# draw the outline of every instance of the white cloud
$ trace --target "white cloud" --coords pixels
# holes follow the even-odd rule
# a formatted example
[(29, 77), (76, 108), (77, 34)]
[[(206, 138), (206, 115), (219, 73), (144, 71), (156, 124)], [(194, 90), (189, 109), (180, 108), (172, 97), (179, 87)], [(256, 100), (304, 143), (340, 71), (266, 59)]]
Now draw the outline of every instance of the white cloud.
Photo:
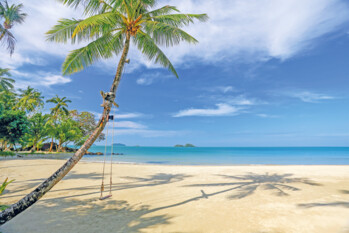
[(225, 94), (226, 93), (230, 92), (234, 92), (237, 90), (234, 87), (230, 86), (217, 86), (215, 87), (203, 88), (203, 90), (211, 92), (220, 92)]
[[(148, 127), (144, 125), (136, 122), (130, 121), (116, 121), (115, 123), (115, 127), (118, 128), (122, 128), (139, 129), (144, 129)], [(113, 123), (109, 124), (112, 125), (112, 124)]]
[(138, 113), (125, 113), (121, 114), (117, 114), (116, 117), (118, 119), (128, 119), (135, 118), (139, 118), (144, 116), (144, 114)]
[(291, 97), (297, 98), (303, 101), (303, 102), (312, 103), (317, 103), (322, 100), (330, 100), (335, 99), (335, 97), (327, 95), (322, 94), (314, 93), (308, 91), (305, 91), (301, 92), (291, 93), (285, 94)]
[(158, 130), (140, 129), (119, 129), (115, 131), (115, 132), (117, 136), (124, 135), (136, 135), (147, 138), (164, 137), (168, 137), (179, 136), (185, 134), (186, 132), (179, 131), (163, 130)]
[[(199, 13), (207, 13), (210, 18), (209, 22), (192, 24), (186, 30), (193, 35), (201, 42), (195, 46), (183, 44), (174, 48), (167, 48), (163, 50), (175, 65), (190, 64), (190, 58), (197, 60), (209, 62), (220, 62), (224, 59), (231, 59), (247, 61), (265, 60), (271, 58), (285, 59), (293, 56), (299, 52), (316, 44), (314, 40), (328, 33), (338, 30), (339, 26), (348, 21), (349, 17), (349, 8), (346, 1), (340, 0), (209, 0), (203, 1), (191, 0), (167, 0), (160, 5), (171, 4), (177, 6), (182, 12)], [(78, 46), (50, 43), (45, 41), (45, 33), (55, 24), (59, 18), (81, 18), (81, 11), (66, 7), (57, 1), (37, 0), (22, 0), (24, 7), (24, 11), (29, 13), (25, 23), (14, 27), (14, 34), (17, 39), (17, 47), (15, 53), (11, 59), (4, 48), (0, 48), (0, 58), (1, 66), (8, 66), (15, 68), (25, 64), (41, 64), (43, 55), (54, 55), (62, 57)], [(142, 64), (148, 67), (157, 67), (142, 57), (133, 46), (130, 52), (130, 56), (132, 60), (132, 67), (137, 67)], [(113, 70), (116, 65), (115, 58), (100, 64), (112, 64)], [(150, 82), (146, 80), (138, 80), (143, 85)]]
[(222, 116), (237, 115), (241, 109), (224, 103), (222, 103), (215, 105), (218, 107), (214, 109), (196, 109), (192, 108), (184, 110), (182, 110), (177, 113), (173, 115), (173, 117), (177, 117), (196, 116)]
[(184, 12), (207, 13), (210, 18), (209, 22), (194, 25), (189, 27), (188, 31), (197, 38), (200, 42), (197, 46), (191, 46), (183, 45), (168, 50), (169, 57), (176, 62), (182, 63), (184, 56), (191, 56), (211, 62), (218, 61), (231, 57), (239, 59), (244, 58), (248, 60), (262, 60), (272, 58), (286, 59), (307, 48), (313, 46), (314, 40), (330, 32), (337, 30), (340, 25), (349, 20), (349, 8), (347, 2), (340, 0), (252, 0), (248, 1), (242, 0), (207, 0), (199, 2), (195, 0), (173, 0), (168, 3), (175, 5)]
[(279, 116), (267, 114), (260, 113), (262, 114), (255, 114), (258, 116), (262, 118), (278, 118)]
[[(116, 136), (125, 135), (137, 135), (143, 137), (167, 137), (183, 135), (185, 132), (181, 131), (165, 130), (157, 130), (149, 129), (148, 126), (136, 122), (130, 121), (115, 121), (114, 129), (114, 133)], [(109, 138), (112, 135), (111, 130), (113, 130), (113, 124), (111, 121), (108, 125), (108, 134)], [(103, 132), (107, 135), (107, 128), (105, 128)]]
[(153, 83), (158, 81), (162, 81), (166, 79), (173, 78), (173, 76), (168, 75), (164, 75), (159, 72), (157, 72), (155, 73), (142, 75), (141, 77), (136, 80), (136, 83), (139, 85), (143, 85), (147, 86), (152, 84)]
[(60, 75), (45, 72), (33, 73), (27, 73), (14, 70), (12, 71), (11, 72), (16, 82), (15, 85), (16, 88), (26, 88), (27, 86), (38, 87), (50, 87), (54, 85), (59, 85), (69, 83), (72, 81), (69, 77), (64, 77)]

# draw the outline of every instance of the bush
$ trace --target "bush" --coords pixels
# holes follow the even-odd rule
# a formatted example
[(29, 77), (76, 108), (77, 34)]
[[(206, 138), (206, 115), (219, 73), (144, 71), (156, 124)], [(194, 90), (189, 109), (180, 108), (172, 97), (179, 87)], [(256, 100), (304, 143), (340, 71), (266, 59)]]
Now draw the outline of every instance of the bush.
[(4, 157), (9, 156), (15, 156), (15, 153), (11, 151), (0, 151), (0, 156), (6, 156)]

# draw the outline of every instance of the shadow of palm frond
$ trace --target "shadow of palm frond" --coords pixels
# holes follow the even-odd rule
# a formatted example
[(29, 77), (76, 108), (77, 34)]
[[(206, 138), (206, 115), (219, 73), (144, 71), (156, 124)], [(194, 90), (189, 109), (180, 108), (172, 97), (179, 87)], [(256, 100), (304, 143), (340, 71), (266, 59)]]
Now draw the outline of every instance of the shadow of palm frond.
[[(296, 184), (305, 184), (315, 186), (320, 186), (320, 184), (312, 181), (306, 178), (294, 178), (292, 174), (268, 174), (270, 173), (262, 174), (248, 173), (248, 174), (240, 176), (216, 175), (226, 179), (233, 180), (233, 182), (211, 183), (205, 184), (201, 184), (187, 185), (190, 187), (214, 187), (227, 186), (231, 188), (218, 192), (217, 194), (234, 190), (238, 192), (227, 197), (230, 199), (239, 199), (244, 198), (253, 194), (258, 190), (256, 189), (269, 190), (274, 191), (274, 195), (281, 196), (289, 196), (288, 191), (299, 191), (301, 190), (293, 185)], [(208, 194), (208, 196), (212, 196), (212, 194)]]
[[(24, 213), (4, 226), (4, 232), (47, 232), (47, 229), (59, 229), (59, 232), (120, 232), (131, 233), (144, 232), (144, 229), (170, 224), (170, 220), (172, 216), (166, 214), (148, 215), (151, 211), (147, 205), (130, 205), (127, 201), (107, 200), (102, 202), (95, 198), (83, 200), (69, 199), (58, 199), (42, 200), (29, 211)], [(25, 230), (19, 226), (24, 219), (31, 221), (26, 221), (26, 226)]]
[[(180, 174), (157, 173), (144, 177), (133, 177), (129, 176), (120, 178), (126, 179), (131, 181), (129, 182), (120, 182), (112, 184), (112, 191), (117, 191), (145, 187), (149, 187), (163, 185), (172, 183), (179, 182), (187, 178), (191, 177), (190, 175)], [(51, 190), (50, 193), (65, 191), (83, 191), (79, 194), (67, 195), (60, 197), (55, 198), (68, 198), (81, 196), (85, 196), (93, 194), (98, 194), (100, 191), (100, 184), (96, 185), (92, 185), (72, 188), (60, 189)], [(93, 173), (82, 174), (78, 174), (74, 173), (68, 175), (65, 180), (77, 179), (81, 178), (86, 179), (97, 180), (102, 179), (101, 174)], [(8, 193), (7, 198), (19, 196), (22, 196), (22, 194), (15, 194), (18, 192), (35, 187), (42, 182), (36, 182), (29, 185), (24, 186), (17, 190)], [(35, 180), (33, 180), (23, 181), (22, 183), (31, 182)], [(113, 180), (118, 180), (118, 178), (114, 176)], [(37, 179), (43, 181), (45, 179)]]
[[(343, 201), (336, 201), (334, 202), (312, 203), (310, 203), (298, 204), (299, 207), (304, 208), (322, 207), (340, 207), (349, 208), (349, 202)], [(339, 190), (340, 193), (345, 194), (349, 194), (349, 190)]]

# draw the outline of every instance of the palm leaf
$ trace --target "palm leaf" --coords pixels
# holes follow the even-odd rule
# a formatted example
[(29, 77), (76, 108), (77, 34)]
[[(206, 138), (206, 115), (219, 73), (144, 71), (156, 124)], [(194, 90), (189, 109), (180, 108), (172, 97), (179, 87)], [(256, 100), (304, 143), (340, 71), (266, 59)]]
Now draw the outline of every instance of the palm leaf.
[(113, 54), (117, 54), (121, 51), (123, 44), (123, 34), (120, 32), (114, 35), (110, 33), (90, 43), (86, 46), (76, 50), (73, 50), (67, 57), (62, 66), (64, 75), (71, 74), (79, 71), (90, 65), (101, 58), (109, 58), (113, 56)]
[(155, 43), (159, 44), (160, 45), (172, 46), (178, 44), (182, 41), (187, 41), (185, 42), (196, 44), (198, 41), (193, 37), (184, 31), (180, 29), (177, 27), (164, 23), (151, 21), (147, 21), (145, 24), (145, 31), (154, 39)]
[(148, 57), (148, 59), (154, 61), (154, 63), (159, 64), (166, 68), (168, 68), (178, 79), (178, 75), (174, 67), (170, 61), (157, 45), (155, 43), (151, 37), (142, 31), (141, 31), (134, 37), (134, 41), (138, 48), (138, 49), (142, 51), (142, 53)]

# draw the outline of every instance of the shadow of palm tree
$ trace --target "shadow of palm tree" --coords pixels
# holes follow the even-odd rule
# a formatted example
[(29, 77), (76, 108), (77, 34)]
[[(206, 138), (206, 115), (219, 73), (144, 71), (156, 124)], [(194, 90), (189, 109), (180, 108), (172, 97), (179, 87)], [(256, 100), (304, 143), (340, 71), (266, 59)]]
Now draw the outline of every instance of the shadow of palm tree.
[(188, 187), (230, 187), (230, 188), (214, 193), (206, 194), (206, 198), (207, 197), (231, 191), (235, 190), (238, 193), (233, 194), (228, 197), (230, 199), (239, 199), (244, 198), (253, 194), (259, 189), (268, 190), (274, 191), (274, 195), (281, 196), (289, 196), (288, 191), (297, 191), (301, 190), (293, 185), (296, 184), (301, 184), (301, 183), (314, 186), (319, 186), (320, 184), (314, 182), (306, 178), (292, 178), (293, 174), (271, 174), (267, 173), (262, 175), (253, 173), (248, 173), (248, 174), (240, 176), (216, 175), (226, 179), (233, 180), (233, 182), (213, 183), (188, 185)]
[[(132, 205), (125, 201), (107, 200), (102, 202), (95, 198), (91, 199), (81, 200), (66, 199), (44, 200), (39, 203), (26, 212), (4, 225), (2, 230), (5, 232), (45, 232), (49, 229), (55, 232), (110, 232), (135, 233), (140, 232), (144, 229), (157, 226), (169, 224), (172, 217), (166, 214), (147, 216), (150, 212), (149, 206), (143, 205), (142, 206)], [(19, 226), (25, 221), (25, 229)]]
[[(335, 201), (337, 202), (333, 202), (315, 203), (309, 203), (299, 204), (298, 206), (302, 208), (306, 208), (321, 207), (340, 207), (349, 208), (349, 202), (341, 201)], [(349, 194), (349, 190), (339, 190), (339, 192), (345, 194)]]
[[(138, 188), (143, 187), (149, 187), (168, 184), (172, 183), (179, 182), (187, 178), (191, 177), (190, 175), (180, 174), (157, 173), (146, 177), (130, 177), (132, 176), (120, 177), (124, 179), (130, 180), (130, 182), (114, 183), (112, 186), (112, 191), (118, 191), (122, 190)], [(85, 191), (84, 193), (59, 197), (63, 199), (66, 198), (91, 195), (92, 194), (99, 194), (100, 190), (100, 185), (91, 185), (87, 186), (65, 189), (59, 189), (51, 190), (50, 193), (65, 191)], [(101, 179), (101, 175), (96, 173), (77, 174), (73, 173), (67, 176), (64, 180), (78, 179), (82, 178), (96, 180)], [(20, 191), (31, 188), (35, 187), (42, 182), (34, 182), (36, 183), (31, 183), (20, 188)], [(7, 198), (19, 196), (22, 196), (22, 194), (14, 195), (10, 195), (19, 192), (18, 190), (11, 192), (6, 195)], [(29, 180), (25, 182), (30, 182), (33, 180)]]

